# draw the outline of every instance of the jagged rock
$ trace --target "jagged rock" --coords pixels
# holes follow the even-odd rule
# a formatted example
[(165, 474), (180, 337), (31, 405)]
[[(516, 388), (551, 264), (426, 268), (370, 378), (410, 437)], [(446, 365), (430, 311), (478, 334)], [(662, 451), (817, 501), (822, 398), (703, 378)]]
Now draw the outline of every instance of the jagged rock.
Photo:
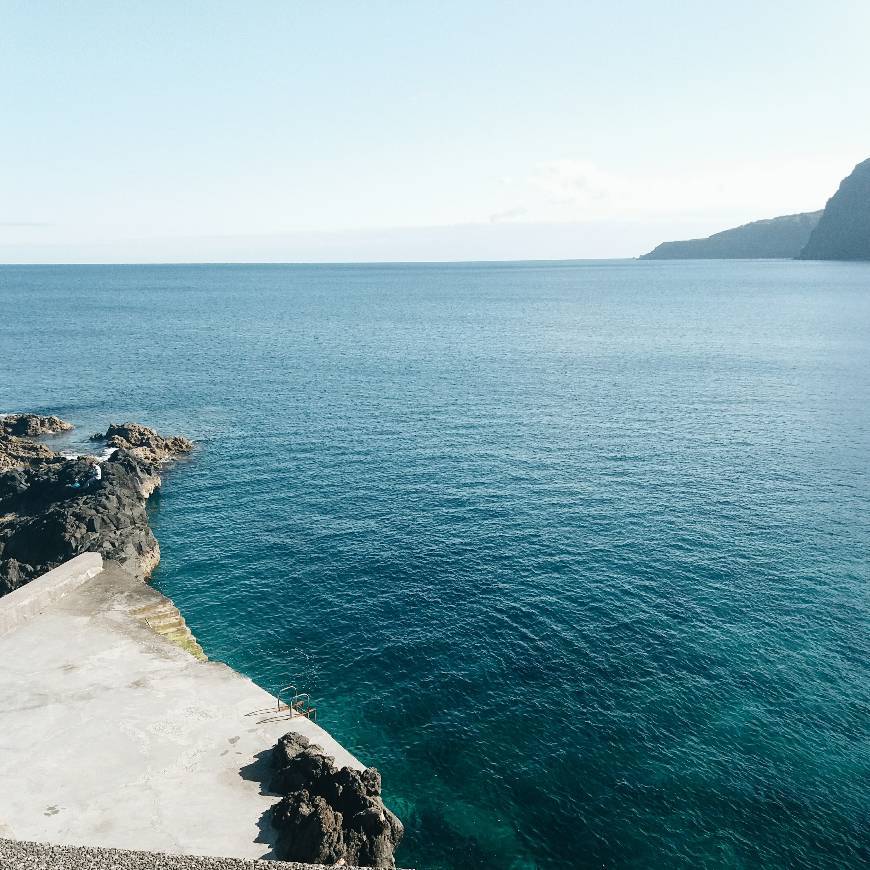
[(311, 744), (306, 737), (291, 732), (280, 739), (273, 752), (273, 764), (278, 769), (270, 784), (270, 790), (286, 794), (305, 787), (307, 783), (319, 780), (334, 770), (331, 759), (325, 755), (320, 747)]
[(273, 823), (279, 832), (277, 851), (282, 859), (311, 863), (332, 864), (337, 862), (364, 867), (395, 868), (394, 852), (403, 835), (403, 827), (398, 818), (385, 807), (381, 798), (381, 780), (377, 769), (369, 768), (361, 772), (345, 767), (338, 769), (322, 748), (301, 735), (291, 732), (281, 738), (273, 751), (274, 774), (269, 789), (285, 795), (273, 808)]
[(106, 442), (106, 446), (125, 449), (139, 460), (155, 464), (161, 464), (179, 457), (192, 451), (194, 446), (192, 442), (180, 436), (165, 437), (158, 434), (155, 430), (133, 423), (111, 424), (106, 433), (92, 435), (90, 440)]
[[(148, 524), (145, 499), (160, 485), (157, 463), (144, 460), (131, 449), (120, 447), (100, 465), (101, 479), (95, 479), (94, 470), (96, 461), (94, 457), (65, 458), (42, 445), (8, 433), (0, 428), (0, 596), (81, 553), (93, 551), (125, 565), (134, 573), (148, 576), (159, 561), (159, 547)], [(16, 457), (15, 466), (2, 464), (3, 457)], [(42, 448), (28, 454), (28, 447)], [(160, 439), (171, 444), (177, 439)]]
[(273, 809), (273, 824), (280, 830), (278, 847), (280, 855), (283, 859), (315, 864), (334, 865), (346, 857), (341, 814), (334, 811), (322, 797), (312, 796), (306, 790), (298, 790), (283, 798)]
[(0, 433), (0, 470), (19, 468), (33, 462), (46, 462), (59, 461), (63, 458), (44, 444), (24, 438)]
[(7, 435), (23, 437), (36, 437), (42, 435), (50, 435), (74, 429), (73, 425), (55, 416), (44, 416), (33, 414), (23, 413), (19, 414), (10, 414), (0, 417), (0, 432)]

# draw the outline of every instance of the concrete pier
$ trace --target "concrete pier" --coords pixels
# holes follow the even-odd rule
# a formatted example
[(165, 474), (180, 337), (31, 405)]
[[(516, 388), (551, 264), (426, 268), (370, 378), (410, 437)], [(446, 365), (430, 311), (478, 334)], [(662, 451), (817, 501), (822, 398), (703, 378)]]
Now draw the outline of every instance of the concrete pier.
[(269, 771), (267, 754), (280, 736), (291, 730), (300, 731), (333, 755), (338, 766), (364, 766), (308, 718), (275, 714), (276, 699), (225, 664), (197, 660), (182, 630), (159, 634), (142, 614), (164, 613), (171, 601), (112, 562), (97, 574), (89, 563), (86, 577), (62, 584), (42, 583), (54, 593), (36, 602), (39, 578), (27, 594), (26, 619), (2, 613), (12, 595), (0, 600), (0, 626), (8, 625), (0, 643), (0, 838), (57, 844), (248, 859), (273, 857), (274, 836), (267, 813), (277, 798), (264, 792)]
[(0, 636), (6, 634), (52, 605), (87, 580), (102, 572), (103, 568), (103, 561), (99, 553), (86, 553), (72, 559), (55, 569), (43, 575), (0, 598)]

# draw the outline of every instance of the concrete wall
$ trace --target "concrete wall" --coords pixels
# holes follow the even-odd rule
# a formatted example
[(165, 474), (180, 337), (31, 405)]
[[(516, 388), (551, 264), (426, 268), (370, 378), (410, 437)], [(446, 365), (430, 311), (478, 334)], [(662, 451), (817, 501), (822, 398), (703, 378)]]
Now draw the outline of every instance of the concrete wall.
[(103, 561), (100, 553), (86, 553), (76, 557), (8, 594), (0, 598), (0, 636), (4, 635), (40, 613), (48, 606), (56, 602), (66, 594), (98, 574), (103, 570)]

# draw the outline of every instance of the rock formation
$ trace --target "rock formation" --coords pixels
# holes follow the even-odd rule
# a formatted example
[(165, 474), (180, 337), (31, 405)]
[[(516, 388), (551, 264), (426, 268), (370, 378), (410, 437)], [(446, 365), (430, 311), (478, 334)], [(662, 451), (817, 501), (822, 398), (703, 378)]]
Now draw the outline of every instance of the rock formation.
[(148, 463), (157, 464), (166, 462), (192, 451), (194, 444), (187, 439), (180, 436), (165, 437), (161, 436), (153, 430), (135, 423), (113, 424), (108, 427), (107, 433), (91, 435), (91, 441), (103, 441), (109, 447), (124, 449), (138, 459)]
[(785, 216), (752, 222), (738, 227), (720, 232), (703, 239), (667, 242), (660, 244), (652, 251), (643, 255), (640, 259), (738, 259), (796, 258), (800, 253), (823, 213), (819, 211)]
[(837, 191), (828, 201), (820, 220), (800, 254), (800, 259), (835, 260), (870, 260), (870, 158), (857, 165), (850, 175), (842, 181)]
[(9, 432), (19, 431), (43, 433), (72, 427), (56, 418), (39, 418), (32, 415), (17, 415), (20, 419), (11, 423), (5, 417), (0, 432), (0, 596), (81, 553), (93, 550), (124, 565), (133, 572), (148, 576), (159, 561), (159, 547), (149, 527), (146, 511), (146, 499), (160, 484), (159, 463), (142, 459), (143, 455), (161, 456), (163, 463), (188, 451), (192, 445), (184, 439), (167, 439), (143, 427), (136, 427), (138, 453), (121, 446), (100, 465), (100, 478), (95, 478), (95, 457), (68, 459), (39, 443)]
[(48, 417), (32, 414), (11, 414), (0, 417), (0, 471), (15, 468), (33, 461), (50, 460), (58, 455), (42, 443), (30, 440), (36, 436), (54, 434), (73, 429), (72, 425), (56, 417)]
[(279, 833), (276, 852), (283, 860), (332, 865), (337, 864), (384, 868), (395, 868), (394, 851), (403, 836), (403, 826), (397, 817), (385, 807), (381, 798), (381, 777), (374, 767), (361, 772), (345, 767), (337, 770), (331, 757), (302, 735), (291, 732), (280, 739), (273, 751), (274, 774), (269, 789), (285, 796), (272, 809), (272, 820)]
[(55, 416), (44, 416), (33, 414), (11, 414), (0, 417), (0, 434), (23, 437), (36, 437), (42, 435), (50, 435), (74, 429), (73, 425)]
[(54, 461), (58, 455), (44, 444), (15, 436), (5, 435), (0, 431), (0, 472), (20, 467), (36, 461)]

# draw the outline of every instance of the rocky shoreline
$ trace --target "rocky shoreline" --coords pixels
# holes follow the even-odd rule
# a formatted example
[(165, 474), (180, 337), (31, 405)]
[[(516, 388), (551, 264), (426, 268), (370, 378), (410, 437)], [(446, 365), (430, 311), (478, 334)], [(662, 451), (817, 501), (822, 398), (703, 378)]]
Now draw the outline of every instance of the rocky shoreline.
[(159, 546), (147, 522), (146, 500), (161, 484), (160, 471), (165, 465), (193, 451), (193, 443), (179, 436), (166, 438), (151, 429), (134, 423), (112, 424), (105, 433), (91, 437), (112, 451), (102, 462), (93, 456), (66, 457), (36, 438), (58, 434), (72, 429), (73, 425), (59, 418), (28, 414), (0, 416), (0, 596), (7, 593), (83, 552), (99, 552), (104, 559), (116, 561), (133, 573), (147, 579), (160, 560)]
[[(164, 437), (152, 429), (134, 423), (114, 424), (89, 439), (108, 449), (110, 455), (67, 457), (37, 439), (71, 430), (73, 425), (59, 418), (28, 414), (0, 416), (0, 597), (84, 552), (96, 552), (145, 581), (159, 562), (160, 548), (148, 524), (146, 500), (161, 484), (161, 469), (195, 449), (193, 443), (180, 436)], [(395, 868), (394, 851), (404, 834), (401, 822), (382, 802), (380, 773), (375, 769), (336, 768), (333, 758), (302, 735), (292, 731), (282, 737), (272, 751), (273, 775), (267, 789), (281, 799), (270, 809), (271, 821), (278, 834), (276, 852), (281, 860), (340, 866)]]

